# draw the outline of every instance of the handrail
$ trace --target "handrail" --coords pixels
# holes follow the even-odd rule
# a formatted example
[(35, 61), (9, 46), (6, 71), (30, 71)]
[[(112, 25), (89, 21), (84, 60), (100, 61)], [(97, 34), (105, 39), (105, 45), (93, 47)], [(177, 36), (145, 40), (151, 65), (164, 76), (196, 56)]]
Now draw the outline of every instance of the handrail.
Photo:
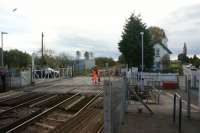
[(176, 102), (178, 97), (179, 99), (179, 116), (178, 119), (179, 117), (178, 126), (179, 133), (181, 133), (182, 129), (181, 131), (182, 125), (182, 97), (177, 93), (174, 94), (173, 105), (173, 123), (177, 122), (176, 121)]

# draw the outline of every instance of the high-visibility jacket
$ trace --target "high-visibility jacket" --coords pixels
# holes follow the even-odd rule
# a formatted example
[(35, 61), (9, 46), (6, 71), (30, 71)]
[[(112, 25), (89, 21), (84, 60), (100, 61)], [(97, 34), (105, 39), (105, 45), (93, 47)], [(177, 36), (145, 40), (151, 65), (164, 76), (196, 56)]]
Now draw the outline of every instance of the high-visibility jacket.
[(92, 79), (94, 82), (97, 78), (97, 74), (95, 70), (93, 68), (92, 73)]

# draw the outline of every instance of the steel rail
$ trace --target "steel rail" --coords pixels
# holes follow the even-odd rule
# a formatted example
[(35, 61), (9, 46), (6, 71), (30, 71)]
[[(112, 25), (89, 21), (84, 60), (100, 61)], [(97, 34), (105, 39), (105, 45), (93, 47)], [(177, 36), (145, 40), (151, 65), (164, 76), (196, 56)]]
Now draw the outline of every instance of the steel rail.
[(0, 103), (13, 99), (21, 96), (25, 96), (24, 95), (23, 93), (19, 94), (21, 93), (17, 94), (14, 94), (16, 93), (8, 95), (2, 96), (0, 98)]
[(28, 107), (32, 107), (31, 108), (40, 104), (54, 98), (58, 96), (57, 94), (56, 94), (52, 96), (42, 100), (31, 105)]
[(90, 104), (94, 102), (102, 93), (101, 91), (99, 94), (98, 94), (93, 98), (81, 109), (76, 113), (74, 114), (72, 118), (76, 116), (86, 109), (89, 105), (90, 107)]
[(98, 129), (97, 133), (102, 133), (104, 126), (103, 125)]
[(36, 100), (46, 97), (48, 95), (42, 95), (44, 96), (40, 96), (30, 100), (22, 103), (18, 105), (15, 106), (3, 111), (3, 112), (0, 113), (0, 116), (10, 111), (24, 106), (30, 103), (35, 101)]

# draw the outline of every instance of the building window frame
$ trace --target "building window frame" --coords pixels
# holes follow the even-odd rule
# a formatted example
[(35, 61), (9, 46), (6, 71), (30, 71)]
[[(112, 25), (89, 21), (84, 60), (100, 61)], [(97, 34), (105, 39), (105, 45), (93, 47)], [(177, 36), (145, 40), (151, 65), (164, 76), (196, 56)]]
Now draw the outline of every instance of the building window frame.
[(155, 57), (160, 57), (160, 50), (161, 49), (157, 48), (155, 50)]

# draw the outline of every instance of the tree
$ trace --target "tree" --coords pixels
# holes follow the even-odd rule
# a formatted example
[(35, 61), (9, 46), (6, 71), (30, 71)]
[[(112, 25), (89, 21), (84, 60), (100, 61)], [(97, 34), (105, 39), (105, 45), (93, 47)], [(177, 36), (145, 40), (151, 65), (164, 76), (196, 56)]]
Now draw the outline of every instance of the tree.
[(8, 51), (4, 51), (4, 64), (8, 66), (8, 68), (23, 68), (28, 67), (31, 63), (31, 57), (28, 53), (20, 51), (16, 49), (15, 49)]
[(113, 66), (117, 63), (112, 59), (114, 58), (102, 57), (99, 57), (95, 58), (95, 64), (99, 67), (105, 67), (105, 64), (108, 63), (110, 67), (111, 66)]
[(58, 54), (60, 55), (56, 57), (57, 66), (60, 67), (65, 67), (71, 63), (70, 59), (69, 58), (65, 53), (60, 53), (62, 54)]
[(190, 62), (192, 60), (188, 58), (190, 57), (187, 56), (187, 48), (186, 43), (184, 43), (183, 50), (183, 52), (179, 54), (178, 55), (178, 60), (181, 61), (182, 64), (185, 64)]
[(121, 54), (118, 59), (118, 62), (122, 64), (125, 64), (126, 62), (124, 56)]
[(92, 60), (94, 57), (94, 56), (93, 52), (90, 52), (89, 55)]
[(84, 54), (85, 59), (88, 60), (89, 58), (89, 52), (87, 50)]
[(167, 40), (167, 39), (164, 29), (161, 28), (156, 26), (152, 26), (147, 29), (149, 30), (151, 37), (152, 43), (158, 42), (162, 43), (164, 38), (165, 39)]
[(124, 27), (122, 34), (122, 38), (120, 42), (119, 43), (119, 49), (123, 56), (125, 60), (129, 67), (134, 66), (138, 67), (141, 66), (141, 37), (140, 32), (144, 32), (144, 68), (151, 68), (153, 64), (154, 56), (154, 51), (153, 46), (154, 45), (150, 44), (151, 40), (151, 37), (149, 32), (145, 23), (143, 23), (140, 17), (140, 15), (137, 16), (133, 13), (127, 21)]
[(178, 60), (183, 64), (189, 63), (189, 59), (185, 54), (181, 53), (182, 54), (178, 54)]
[(76, 51), (76, 56), (77, 60), (80, 60), (81, 54), (81, 52), (80, 51)]
[[(64, 53), (65, 52), (58, 54), (60, 55), (55, 55), (55, 52), (54, 51), (50, 49), (46, 49), (44, 53), (45, 53), (43, 57), (43, 58), (39, 56), (37, 56), (35, 58), (35, 64), (36, 64), (38, 68), (48, 67), (55, 68), (61, 67), (65, 67), (71, 63), (71, 60), (68, 58), (71, 58)], [(37, 55), (39, 55), (40, 52), (38, 52)]]
[(187, 47), (186, 43), (184, 43), (183, 49), (183, 53), (186, 57), (187, 55)]
[(168, 54), (167, 54), (163, 56), (161, 60), (161, 63), (163, 67), (163, 70), (169, 69), (168, 68), (170, 64), (170, 58)]
[(192, 59), (191, 57), (190, 59), (190, 63), (192, 63), (192, 65), (198, 68), (199, 68), (200, 64), (200, 60), (195, 54)]

